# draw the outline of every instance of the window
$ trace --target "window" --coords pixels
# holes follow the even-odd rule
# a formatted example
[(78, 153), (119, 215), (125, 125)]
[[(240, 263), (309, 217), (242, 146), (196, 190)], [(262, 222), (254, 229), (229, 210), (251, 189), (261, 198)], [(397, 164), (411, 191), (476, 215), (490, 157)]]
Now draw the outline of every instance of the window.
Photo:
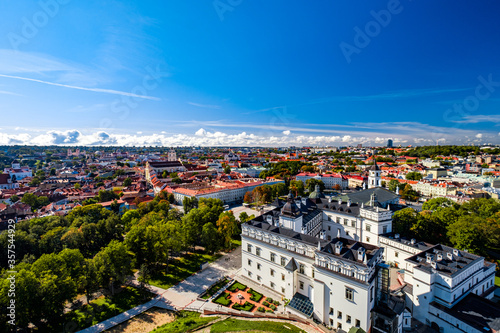
[(383, 232), (384, 234), (387, 233), (387, 226), (383, 226)]
[(276, 262), (276, 254), (275, 253), (271, 253), (270, 256), (270, 258), (272, 262)]
[(331, 226), (328, 226), (328, 231), (331, 231)]
[(313, 267), (312, 269), (312, 278), (316, 277), (315, 276), (315, 271)]
[(366, 242), (370, 242), (370, 237), (366, 237)]
[(342, 324), (339, 322), (337, 325), (337, 330), (341, 330), (342, 328)]
[(252, 275), (252, 272), (248, 271), (248, 276), (251, 277), (252, 277), (253, 273)]
[(261, 249), (257, 247), (256, 250), (256, 255), (259, 256), (261, 255)]
[(371, 225), (367, 224), (366, 225), (366, 231), (369, 231), (370, 233), (371, 229)]
[(356, 319), (355, 321), (355, 325), (356, 327), (360, 327), (360, 320)]
[(283, 282), (285, 279), (285, 275), (283, 274), (281, 274), (281, 278)]
[(333, 315), (334, 311), (332, 307), (330, 307), (329, 310), (329, 315)]
[(273, 282), (270, 283), (271, 288), (275, 289), (275, 283)]
[(259, 276), (257, 276), (257, 280), (260, 282), (261, 281), (261, 277)]
[(346, 225), (347, 227), (348, 223), (348, 219), (344, 219), (344, 225)]
[(341, 218), (339, 217), (337, 217), (336, 220), (337, 223), (341, 223)]
[(271, 276), (274, 276), (275, 271), (272, 269), (270, 271)]
[(399, 255), (399, 253), (397, 252), (395, 252), (395, 257), (398, 257)]
[(356, 227), (356, 221), (354, 220), (351, 221), (351, 226), (354, 227)]
[(305, 274), (305, 266), (303, 264), (299, 264), (299, 273), (304, 274)]
[(260, 270), (261, 270), (261, 265), (259, 262), (257, 265), (257, 269)]
[(338, 319), (342, 319), (342, 312), (340, 311), (338, 311), (337, 319), (338, 317)]
[(250, 244), (247, 245), (247, 250), (248, 252), (252, 252), (252, 245)]
[(353, 301), (354, 291), (353, 289), (349, 288), (346, 287), (345, 292), (345, 298), (351, 301)]
[(370, 302), (372, 302), (374, 297), (374, 287), (373, 285), (370, 289)]
[(285, 288), (283, 287), (282, 286), (281, 291), (284, 295), (285, 291)]
[(347, 315), (347, 320), (346, 321), (347, 323), (351, 323), (351, 316), (349, 315)]
[(346, 236), (349, 236), (349, 231), (346, 231)]
[(303, 290), (304, 288), (304, 282), (300, 281), (300, 289)]
[(281, 265), (284, 266), (286, 265), (286, 258), (285, 257), (281, 257)]
[(251, 266), (252, 262), (252, 260), (248, 259), (248, 266)]
[(332, 236), (328, 235), (328, 241), (331, 241), (331, 237)]

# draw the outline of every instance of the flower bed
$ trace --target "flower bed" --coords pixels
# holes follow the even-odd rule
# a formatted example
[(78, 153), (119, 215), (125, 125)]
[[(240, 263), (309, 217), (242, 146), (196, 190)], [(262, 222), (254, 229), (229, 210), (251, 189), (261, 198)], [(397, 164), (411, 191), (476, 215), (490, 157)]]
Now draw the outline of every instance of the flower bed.
[(240, 291), (244, 291), (247, 287), (247, 286), (240, 283), (236, 281), (226, 290), (233, 292), (240, 290)]
[(252, 295), (250, 298), (250, 300), (257, 302), (259, 302), (263, 297), (263, 295), (254, 290), (250, 288), (248, 291), (248, 293)]
[(232, 303), (231, 298), (231, 294), (230, 294), (226, 292), (222, 292), (217, 298), (212, 301), (215, 303), (220, 304), (224, 306), (228, 306)]
[(242, 305), (241, 305), (237, 303), (233, 304), (232, 308), (236, 310), (245, 311), (252, 311), (255, 306), (254, 304), (247, 301)]

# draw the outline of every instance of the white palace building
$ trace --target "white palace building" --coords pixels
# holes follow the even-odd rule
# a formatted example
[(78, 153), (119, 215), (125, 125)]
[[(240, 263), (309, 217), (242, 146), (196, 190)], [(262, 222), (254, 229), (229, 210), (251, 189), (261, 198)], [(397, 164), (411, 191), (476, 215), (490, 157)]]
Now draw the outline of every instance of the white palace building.
[[(295, 198), (289, 193), (286, 203), (242, 225), (242, 275), (281, 294), (290, 301), (285, 309), (291, 313), (318, 321), (329, 327), (347, 331), (352, 327), (358, 327), (368, 332), (399, 332), (412, 329), (412, 317), (440, 332), (498, 332), (500, 328), (500, 307), (488, 299), (493, 298), (495, 265), (478, 256), (442, 245), (434, 245), (414, 240), (406, 240), (392, 233), (392, 212), (390, 204), (381, 205), (376, 195), (385, 196), (388, 202), (393, 202), (386, 190), (376, 186), (363, 192), (370, 197), (368, 203), (327, 199), (318, 188), (307, 198)], [(392, 275), (397, 276), (397, 281), (389, 280)], [(468, 315), (469, 311), (474, 311), (474, 315)]]

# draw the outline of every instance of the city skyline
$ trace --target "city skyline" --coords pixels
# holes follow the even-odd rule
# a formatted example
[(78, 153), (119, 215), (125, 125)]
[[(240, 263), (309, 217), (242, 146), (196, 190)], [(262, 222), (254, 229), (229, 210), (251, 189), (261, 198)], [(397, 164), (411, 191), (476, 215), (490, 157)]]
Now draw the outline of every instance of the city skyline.
[(43, 145), (51, 144), (70, 145), (259, 146), (385, 145), (390, 138), (395, 145), (474, 144), (500, 144), (500, 67), (497, 60), (500, 55), (500, 24), (495, 15), (500, 7), (496, 1), (485, 1), (480, 5), (464, 1), (425, 3), (414, 1), (377, 1), (355, 5), (322, 1), (311, 3), (220, 0), (203, 2), (162, 3), (129, 1), (81, 4), (64, 0), (48, 0), (37, 2), (0, 4), (3, 34), (0, 38), (0, 106), (3, 120), (0, 124), (0, 145), (26, 144)]

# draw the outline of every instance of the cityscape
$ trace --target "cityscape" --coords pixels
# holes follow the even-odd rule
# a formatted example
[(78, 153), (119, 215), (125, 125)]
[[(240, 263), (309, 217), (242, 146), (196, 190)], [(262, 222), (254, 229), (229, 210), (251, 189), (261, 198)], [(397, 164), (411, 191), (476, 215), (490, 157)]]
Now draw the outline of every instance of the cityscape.
[(118, 1), (80, 3), (64, 0), (1, 3), (0, 74), (0, 304), (0, 332), (163, 333), (205, 332), (500, 333), (500, 111), (500, 27), (498, 2), (443, 1), (438, 3), (395, 0), (358, 3), (327, 1), (305, 2), (222, 0), (200, 2)]

